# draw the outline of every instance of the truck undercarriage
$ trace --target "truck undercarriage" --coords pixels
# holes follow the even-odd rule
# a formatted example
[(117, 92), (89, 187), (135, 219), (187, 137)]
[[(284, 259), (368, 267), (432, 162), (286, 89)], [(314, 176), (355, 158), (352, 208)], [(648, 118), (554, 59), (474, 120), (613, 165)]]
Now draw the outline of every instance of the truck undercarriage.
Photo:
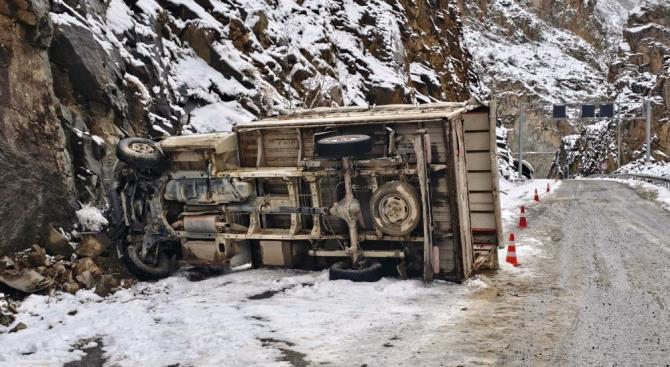
[(144, 278), (154, 279), (167, 276), (178, 266), (230, 267), (250, 262), (255, 266), (305, 267), (330, 267), (330, 279), (377, 280), (383, 275), (382, 263), (393, 265), (401, 277), (414, 276), (462, 279), (472, 266), (464, 262), (464, 252), (472, 248), (467, 205), (457, 195), (467, 194), (467, 186), (457, 180), (464, 175), (464, 156), (458, 156), (463, 144), (460, 124), (443, 117), (399, 119), (388, 114), (382, 122), (363, 118), (343, 124), (317, 118), (238, 125), (233, 133), (220, 133), (168, 138), (158, 143), (138, 138), (125, 139), (117, 146), (117, 155), (128, 167), (120, 170), (118, 190), (125, 228), (120, 252), (131, 271)]

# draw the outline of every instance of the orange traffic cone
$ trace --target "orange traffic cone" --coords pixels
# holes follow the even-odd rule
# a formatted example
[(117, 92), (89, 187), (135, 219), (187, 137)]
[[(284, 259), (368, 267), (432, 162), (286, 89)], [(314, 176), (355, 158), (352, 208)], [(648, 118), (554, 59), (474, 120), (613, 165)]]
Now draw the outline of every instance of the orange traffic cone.
[(540, 200), (537, 189), (535, 189), (534, 197), (533, 200), (537, 202), (541, 201)]
[(546, 192), (549, 193), (551, 192), (550, 185), (548, 182), (547, 185)]
[(519, 266), (520, 264), (517, 260), (515, 245), (514, 244), (510, 244), (509, 246), (508, 244), (508, 249), (506, 258), (506, 262), (514, 266)]
[[(515, 236), (514, 233), (510, 233), (509, 236), (508, 241), (510, 245), (514, 245), (515, 240)], [(505, 246), (502, 244), (500, 244), (499, 247), (499, 249), (504, 249)]]
[(519, 228), (527, 228), (528, 226), (527, 220), (525, 214), (525, 209), (522, 205), (521, 207), (521, 212), (518, 225)]

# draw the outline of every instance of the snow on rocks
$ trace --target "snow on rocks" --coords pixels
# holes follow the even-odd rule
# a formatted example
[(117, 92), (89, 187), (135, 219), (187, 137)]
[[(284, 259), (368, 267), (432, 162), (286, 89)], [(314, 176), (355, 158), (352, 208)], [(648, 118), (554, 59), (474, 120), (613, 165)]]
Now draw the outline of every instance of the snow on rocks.
[(631, 174), (652, 176), (659, 177), (670, 178), (670, 165), (666, 162), (653, 162), (647, 165), (644, 158), (640, 158), (623, 166), (614, 173), (623, 174)]
[[(48, 252), (38, 245), (33, 245), (31, 249), (16, 253), (10, 256), (4, 256), (0, 258), (0, 282), (6, 286), (22, 293), (48, 293), (52, 291), (61, 291), (69, 293), (75, 293), (81, 289), (94, 289), (96, 293), (103, 296), (114, 292), (121, 288), (133, 284), (132, 279), (124, 279), (122, 275), (112, 273), (116, 271), (111, 269), (114, 260), (106, 259), (96, 262), (105, 247), (94, 249), (84, 243), (83, 249), (88, 247), (88, 251), (77, 251), (78, 257), (65, 258), (64, 256)], [(99, 266), (98, 262), (105, 265), (105, 271)]]
[[(537, 95), (547, 101), (555, 102), (593, 99), (607, 95), (606, 87), (607, 67), (606, 63), (594, 46), (570, 30), (556, 25), (541, 16), (543, 9), (536, 9), (528, 4), (518, 1), (498, 0), (481, 7), (474, 2), (465, 2), (464, 35), (466, 46), (473, 55), (476, 68), (485, 85), (499, 93), (522, 90)], [(567, 5), (556, 5), (567, 12), (571, 11)], [(562, 15), (553, 15), (558, 18)]]
[[(83, 33), (90, 33), (126, 81), (125, 87), (141, 97), (139, 107), (131, 97), (127, 102), (161, 135), (189, 132), (229, 130), (232, 124), (274, 114), (283, 109), (339, 105), (358, 105), (402, 103), (413, 89), (419, 100), (467, 100), (469, 96), (468, 56), (460, 46), (461, 34), (457, 8), (423, 7), (417, 10), (414, 6), (378, 0), (363, 2), (325, 2), (320, 0), (268, 2), (263, 0), (234, 1), (142, 0), (130, 6), (120, 0), (111, 0), (100, 9), (89, 9), (85, 0), (74, 0), (74, 4), (58, 1), (50, 17), (59, 28), (76, 26)], [(191, 115), (180, 127), (153, 121), (149, 115), (154, 114), (169, 120), (174, 116), (178, 118), (182, 113)], [(432, 24), (429, 32), (409, 21), (413, 16), (418, 24)]]

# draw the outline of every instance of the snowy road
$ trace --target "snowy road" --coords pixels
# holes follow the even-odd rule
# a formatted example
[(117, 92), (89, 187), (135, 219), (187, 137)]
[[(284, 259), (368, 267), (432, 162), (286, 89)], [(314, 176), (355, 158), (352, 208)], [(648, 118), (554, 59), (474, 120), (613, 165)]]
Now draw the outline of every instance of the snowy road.
[[(624, 184), (603, 180), (564, 181), (557, 193), (529, 210), (530, 228), (518, 234), (517, 251), (523, 265), (517, 272), (500, 271), (489, 280), (490, 286), (477, 294), (471, 310), (454, 328), (455, 332), (440, 346), (426, 349), (424, 353), (435, 356), (433, 362), (451, 365), (558, 366), (668, 366), (670, 362), (670, 214), (655, 203), (647, 200)], [(440, 353), (443, 348), (450, 351)]]
[[(461, 285), (387, 279), (368, 284), (327, 280), (327, 272), (301, 272), (282, 270), (245, 271), (192, 283), (179, 275), (156, 283), (143, 283), (104, 299), (83, 291), (74, 296), (61, 294), (54, 298), (31, 296), (21, 305), (18, 319), (29, 327), (17, 333), (0, 334), (0, 366), (56, 366), (83, 358), (86, 366), (108, 365), (121, 366), (201, 366), (218, 365), (241, 366), (299, 366), (320, 365), (343, 366), (455, 366), (554, 366), (666, 365), (670, 364), (670, 213), (617, 181), (564, 181), (557, 192), (528, 208), (529, 228), (517, 234), (520, 268), (506, 265), (499, 271)], [(513, 229), (515, 206), (529, 202), (531, 189), (547, 185), (545, 180), (504, 188), (503, 203), (507, 229)]]

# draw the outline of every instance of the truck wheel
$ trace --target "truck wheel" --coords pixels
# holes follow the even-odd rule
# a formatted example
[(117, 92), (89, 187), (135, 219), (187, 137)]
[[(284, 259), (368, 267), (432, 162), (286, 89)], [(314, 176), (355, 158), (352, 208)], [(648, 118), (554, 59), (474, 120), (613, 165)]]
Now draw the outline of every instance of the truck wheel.
[(330, 280), (337, 280), (342, 279), (357, 282), (374, 282), (379, 281), (382, 277), (382, 265), (379, 261), (366, 260), (360, 268), (356, 269), (352, 268), (350, 260), (346, 260), (335, 263), (329, 268), (329, 276)]
[(159, 280), (167, 277), (173, 273), (174, 268), (168, 254), (164, 251), (159, 251), (154, 261), (148, 262), (142, 259), (139, 254), (139, 248), (133, 244), (128, 244), (123, 251), (123, 257), (124, 263), (128, 271), (139, 279), (145, 281)]
[(164, 162), (164, 156), (162, 151), (156, 142), (148, 139), (134, 137), (123, 139), (117, 144), (116, 151), (118, 159), (133, 167), (142, 168), (155, 168)]
[(263, 266), (262, 257), (260, 246), (260, 241), (254, 240), (250, 240), (250, 251), (251, 263), (252, 269), (258, 269), (262, 267)]
[(372, 140), (368, 135), (356, 134), (354, 135), (343, 135), (324, 138), (316, 142), (316, 152), (319, 156), (329, 158), (339, 158), (363, 155), (369, 153), (372, 149)]
[(395, 181), (385, 183), (374, 192), (370, 202), (370, 209), (374, 223), (383, 233), (393, 236), (405, 236), (412, 232), (417, 226), (421, 219), (421, 203), (416, 189), (410, 183)]

